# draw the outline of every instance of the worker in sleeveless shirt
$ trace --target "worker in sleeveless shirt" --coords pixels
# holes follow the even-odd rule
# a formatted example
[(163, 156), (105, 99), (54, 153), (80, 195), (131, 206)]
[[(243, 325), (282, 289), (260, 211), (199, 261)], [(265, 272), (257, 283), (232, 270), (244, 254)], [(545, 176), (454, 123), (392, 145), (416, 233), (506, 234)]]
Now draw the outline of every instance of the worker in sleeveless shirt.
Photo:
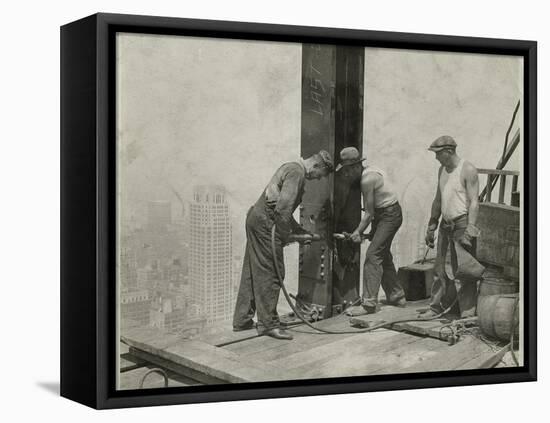
[(363, 160), (355, 147), (346, 147), (340, 153), (341, 162), (336, 171), (342, 171), (351, 173), (350, 182), (358, 178), (363, 196), (364, 212), (360, 223), (350, 236), (351, 241), (360, 243), (364, 237), (363, 233), (370, 223), (371, 227), (370, 233), (367, 237), (370, 241), (365, 258), (363, 276), (363, 286), (361, 302), (361, 306), (348, 309), (347, 314), (352, 316), (377, 312), (377, 308), (380, 286), (382, 286), (389, 304), (404, 306), (406, 302), (404, 292), (399, 282), (391, 251), (392, 242), (402, 223), (402, 211), (394, 190), (391, 186), (384, 171), (372, 165), (368, 165), (363, 168)]
[(456, 143), (452, 137), (442, 136), (434, 141), (428, 149), (436, 154), (436, 158), (441, 164), (439, 171), (436, 195), (432, 204), (431, 216), (426, 235), (426, 246), (434, 247), (436, 229), (439, 227), (435, 268), (436, 276), (431, 290), (430, 309), (426, 316), (439, 314), (450, 308), (449, 313), (465, 318), (475, 316), (477, 300), (477, 282), (483, 273), (485, 268), (476, 260), (476, 240), (479, 235), (479, 230), (476, 225), (478, 210), (479, 185), (477, 171), (472, 164), (459, 157), (456, 153)]

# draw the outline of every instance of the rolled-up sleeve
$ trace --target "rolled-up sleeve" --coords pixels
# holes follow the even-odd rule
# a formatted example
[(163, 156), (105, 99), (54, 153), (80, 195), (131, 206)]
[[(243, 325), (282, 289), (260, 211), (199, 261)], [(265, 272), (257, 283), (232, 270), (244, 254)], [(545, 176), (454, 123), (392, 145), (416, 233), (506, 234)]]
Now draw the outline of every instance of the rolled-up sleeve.
[(283, 241), (287, 240), (290, 234), (297, 225), (292, 215), (298, 202), (298, 197), (300, 193), (300, 187), (302, 183), (303, 173), (298, 169), (291, 169), (284, 177), (278, 200), (274, 212), (275, 223), (277, 227), (279, 235)]

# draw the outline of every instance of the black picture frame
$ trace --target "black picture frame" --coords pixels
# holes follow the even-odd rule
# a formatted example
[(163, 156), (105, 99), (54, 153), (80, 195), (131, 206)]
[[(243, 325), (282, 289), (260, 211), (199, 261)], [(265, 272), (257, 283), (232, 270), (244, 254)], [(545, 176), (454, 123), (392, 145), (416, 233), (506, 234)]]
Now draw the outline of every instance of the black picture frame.
[[(537, 378), (536, 265), (537, 223), (536, 177), (537, 101), (537, 43), (526, 41), (279, 25), (110, 14), (99, 13), (61, 27), (61, 395), (97, 409), (343, 393), (532, 381)], [(525, 314), (524, 318), (525, 360), (523, 367), (510, 368), (310, 380), (124, 391), (115, 391), (115, 264), (115, 175), (115, 36), (116, 32), (129, 32), (295, 42), (312, 42), (361, 46), (522, 56), (524, 60), (524, 133), (525, 183), (523, 220), (525, 239), (524, 248)]]

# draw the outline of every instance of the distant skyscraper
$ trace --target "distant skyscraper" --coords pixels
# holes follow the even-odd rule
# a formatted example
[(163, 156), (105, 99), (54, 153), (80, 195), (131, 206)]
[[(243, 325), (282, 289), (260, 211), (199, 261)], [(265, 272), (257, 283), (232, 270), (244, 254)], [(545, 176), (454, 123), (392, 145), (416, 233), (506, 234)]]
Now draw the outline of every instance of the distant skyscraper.
[(151, 301), (148, 290), (133, 290), (135, 291), (121, 292), (120, 297), (120, 307), (121, 317), (126, 327), (136, 326), (141, 326), (149, 324), (149, 317)]
[(189, 279), (191, 286), (191, 301), (200, 305), (202, 312), (206, 316), (208, 325), (230, 321), (232, 316), (234, 297), (232, 289), (232, 240), (230, 216), (224, 186), (198, 186), (194, 188), (193, 199), (190, 205), (189, 273)]
[(120, 250), (120, 275), (121, 289), (124, 291), (133, 290), (137, 289), (137, 261), (135, 252), (132, 248), (130, 237), (127, 236), (122, 238), (123, 239)]

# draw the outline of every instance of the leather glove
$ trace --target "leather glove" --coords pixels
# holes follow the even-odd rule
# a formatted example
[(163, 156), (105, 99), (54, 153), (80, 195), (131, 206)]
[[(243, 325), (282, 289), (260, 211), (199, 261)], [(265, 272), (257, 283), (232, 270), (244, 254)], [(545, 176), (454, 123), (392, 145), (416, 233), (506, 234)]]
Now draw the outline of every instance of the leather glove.
[[(306, 246), (311, 245), (312, 241), (311, 239), (309, 239), (305, 240), (299, 241), (299, 244)], [(305, 235), (309, 235), (311, 236), (315, 235), (311, 232), (306, 230), (304, 232)]]
[(430, 248), (434, 248), (435, 244), (435, 232), (438, 226), (439, 220), (439, 219), (434, 218), (430, 218), (425, 238), (426, 245)]
[(476, 226), (472, 224), (468, 224), (468, 225), (464, 232), (459, 241), (462, 245), (469, 247), (472, 247), (472, 240), (480, 235), (480, 230)]
[(480, 229), (473, 224), (469, 223), (465, 231), (471, 238), (475, 238), (479, 237), (480, 233)]
[(369, 241), (373, 241), (372, 240), (374, 236), (375, 232), (372, 228), (369, 233), (365, 235), (363, 235), (363, 239), (365, 239)]
[(293, 234), (301, 235), (303, 234), (307, 234), (311, 235), (313, 234), (309, 231), (305, 229), (301, 226), (297, 226), (299, 227), (293, 228), (292, 233)]
[(433, 230), (429, 230), (426, 232), (425, 241), (426, 245), (430, 248), (434, 248), (435, 244), (435, 231)]
[(436, 227), (432, 225), (430, 225), (427, 230), (425, 238), (425, 242), (428, 247), (430, 248), (434, 248), (435, 244), (435, 233)]
[(307, 239), (308, 236), (313, 237), (314, 234), (308, 231), (300, 231), (298, 232), (294, 232), (288, 236), (285, 246), (286, 245), (288, 245), (294, 242), (296, 242), (302, 245), (309, 245), (312, 243), (312, 239)]
[(353, 242), (357, 243), (361, 243), (362, 241), (362, 237), (360, 233), (356, 231), (355, 231), (351, 234), (350, 238)]

